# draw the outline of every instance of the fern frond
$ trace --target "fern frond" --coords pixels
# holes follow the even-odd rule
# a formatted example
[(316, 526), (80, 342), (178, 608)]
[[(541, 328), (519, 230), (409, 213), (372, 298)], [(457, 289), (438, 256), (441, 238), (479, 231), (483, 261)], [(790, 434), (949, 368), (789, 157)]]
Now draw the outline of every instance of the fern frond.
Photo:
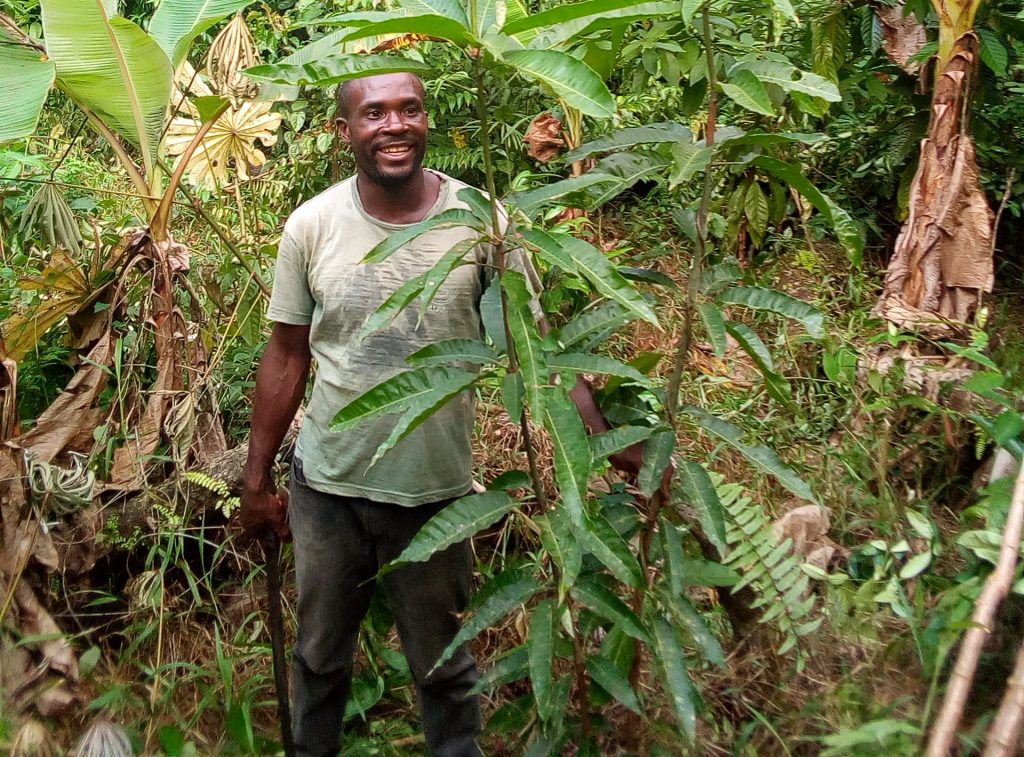
[(800, 559), (792, 553), (792, 539), (780, 540), (763, 508), (746, 495), (742, 487), (735, 483), (724, 483), (720, 481), (715, 484), (720, 500), (728, 516), (727, 539), (732, 548), (723, 562), (743, 576), (733, 591), (748, 587), (758, 596), (750, 607), (762, 610), (760, 622), (774, 624), (784, 638), (777, 653), (785, 654), (797, 647), (800, 638), (814, 632), (824, 618), (809, 618), (815, 605), (815, 595), (808, 594), (809, 579), (802, 569)]

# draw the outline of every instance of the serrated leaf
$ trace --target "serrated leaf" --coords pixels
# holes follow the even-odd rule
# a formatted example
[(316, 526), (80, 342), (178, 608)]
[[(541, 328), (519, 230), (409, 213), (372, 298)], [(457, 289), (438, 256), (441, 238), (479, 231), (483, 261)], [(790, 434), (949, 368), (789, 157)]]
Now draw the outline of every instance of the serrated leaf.
[(584, 518), (582, 523), (576, 529), (582, 546), (602, 563), (619, 581), (636, 588), (642, 584), (643, 576), (638, 562), (628, 546), (614, 528), (601, 514)]
[(527, 646), (531, 684), (537, 705), (538, 714), (543, 722), (549, 722), (556, 713), (553, 710), (554, 683), (553, 679), (554, 657), (554, 643), (556, 635), (556, 606), (553, 599), (544, 599), (534, 608), (531, 614)]
[(472, 536), (495, 523), (514, 508), (518, 502), (504, 491), (489, 491), (478, 494), (472, 494), (461, 498), (447, 506), (427, 521), (402, 553), (387, 566), (392, 569), (406, 563), (427, 561), (435, 554)]
[(698, 312), (705, 327), (707, 335), (716, 355), (720, 358), (724, 357), (728, 348), (728, 342), (725, 321), (721, 311), (714, 302), (702, 302), (698, 307)]
[(650, 645), (650, 637), (642, 626), (642, 621), (623, 601), (607, 588), (594, 581), (580, 581), (573, 587), (571, 594), (577, 601), (602, 618), (615, 624), (628, 635)]
[(446, 365), (455, 362), (466, 362), (481, 365), (496, 362), (499, 358), (498, 354), (490, 347), (481, 341), (469, 339), (450, 339), (434, 343), (420, 349), (407, 357), (406, 361), (415, 366), (438, 365)]
[(705, 535), (717, 549), (720, 556), (724, 556), (727, 550), (727, 544), (725, 520), (725, 512), (716, 489), (705, 467), (693, 460), (685, 460), (680, 465), (677, 474), (679, 485), (677, 492), (696, 509), (699, 521)]
[(696, 692), (687, 672), (688, 668), (680, 641), (674, 628), (663, 617), (655, 619), (655, 657), (658, 661), (663, 675), (664, 686), (680, 729), (688, 743), (694, 743), (696, 724)]
[(770, 311), (796, 320), (805, 328), (810, 336), (820, 339), (824, 337), (824, 318), (821, 312), (806, 302), (772, 289), (750, 286), (729, 287), (717, 296), (717, 301), (726, 304), (742, 305), (752, 309)]
[(676, 442), (675, 433), (670, 428), (653, 434), (644, 444), (643, 453), (643, 464), (638, 476), (638, 488), (645, 497), (651, 497), (661, 484), (662, 476), (670, 463)]
[(451, 208), (436, 214), (418, 223), (390, 232), (386, 238), (372, 249), (362, 260), (364, 264), (381, 262), (418, 237), (431, 230), (458, 227), (467, 227), (480, 232), (484, 231), (482, 224), (471, 211), (459, 208)]
[(591, 656), (586, 661), (586, 668), (593, 681), (606, 691), (613, 698), (638, 715), (642, 715), (640, 703), (627, 678), (612, 661), (602, 656)]
[(521, 73), (544, 84), (568, 105), (587, 115), (597, 118), (611, 118), (616, 111), (614, 99), (601, 78), (585, 63), (564, 52), (553, 50), (518, 50), (505, 53), (505, 62)]
[(472, 617), (464, 621), (460, 630), (435, 662), (431, 672), (448, 660), (464, 643), (474, 638), (481, 632), (495, 623), (542, 589), (534, 577), (521, 571), (506, 571), (501, 572), (479, 592), (476, 606)]
[[(591, 141), (565, 154), (564, 159), (568, 164), (601, 152), (606, 152), (640, 145), (693, 140), (692, 132), (687, 126), (674, 122), (660, 122), (638, 127), (632, 127), (616, 130), (610, 134)], [(578, 7), (578, 4), (561, 7)]]
[(721, 89), (732, 100), (745, 109), (764, 115), (774, 117), (775, 112), (765, 86), (753, 72), (748, 69), (737, 69), (730, 77), (728, 81), (720, 82)]
[(669, 177), (669, 188), (671, 189), (681, 184), (687, 183), (699, 172), (705, 171), (710, 164), (714, 152), (711, 148), (699, 146), (687, 141), (678, 141), (672, 147), (673, 164)]
[(543, 420), (551, 441), (555, 475), (562, 501), (574, 523), (580, 523), (584, 516), (584, 508), (591, 463), (590, 447), (583, 423), (575, 406), (564, 389), (560, 387), (552, 387), (544, 405)]
[(446, 392), (457, 386), (465, 387), (476, 378), (475, 374), (464, 370), (440, 366), (428, 366), (397, 374), (371, 388), (338, 411), (331, 423), (331, 430), (336, 432), (350, 428), (372, 418), (404, 411), (419, 401), (425, 401), (429, 396)]
[(507, 311), (508, 325), (515, 347), (526, 395), (532, 414), (539, 416), (543, 413), (545, 399), (544, 392), (550, 382), (550, 376), (535, 319), (529, 305), (532, 295), (526, 284), (525, 277), (514, 271), (506, 270), (501, 280), (507, 296)]
[(777, 479), (781, 485), (797, 496), (813, 503), (818, 503), (809, 485), (790, 468), (784, 464), (777, 454), (766, 446), (758, 444), (752, 445), (742, 442), (742, 430), (734, 425), (709, 414), (700, 408), (689, 406), (683, 410), (702, 427), (727, 443), (738, 451), (754, 465)]
[(602, 460), (633, 445), (649, 438), (654, 431), (656, 427), (629, 425), (614, 428), (607, 431), (592, 435), (589, 438), (592, 454), (594, 460)]
[(650, 384), (650, 380), (636, 369), (617, 360), (605, 356), (588, 353), (563, 353), (555, 355), (550, 355), (547, 359), (547, 363), (550, 370), (562, 373), (595, 373), (621, 377), (641, 384), (646, 386)]

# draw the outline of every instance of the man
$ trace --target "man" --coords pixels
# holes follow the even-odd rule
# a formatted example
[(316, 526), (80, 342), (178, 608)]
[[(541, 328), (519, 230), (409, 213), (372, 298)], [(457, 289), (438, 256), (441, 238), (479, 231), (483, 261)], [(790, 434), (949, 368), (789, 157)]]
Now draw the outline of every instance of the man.
[[(393, 232), (451, 207), (466, 207), (456, 196), (463, 183), (422, 167), (428, 133), (422, 81), (409, 74), (389, 74), (354, 80), (339, 87), (338, 134), (352, 149), (358, 173), (297, 208), (285, 225), (268, 316), (275, 324), (257, 373), (249, 453), (244, 475), (241, 520), (247, 530), (275, 529), (282, 538), (293, 535), (298, 593), (298, 633), (292, 668), (294, 738), (299, 755), (336, 755), (361, 619), (366, 613), (378, 569), (399, 555), (425, 521), (471, 488), (472, 399), (468, 394), (449, 403), (369, 469), (367, 464), (394, 424), (393, 416), (369, 422), (350, 432), (331, 433), (328, 425), (338, 409), (374, 385), (407, 368), (404, 358), (424, 345), (447, 338), (479, 338), (481, 279), (475, 266), (456, 267), (422, 319), (414, 307), (388, 327), (360, 340), (362, 323), (401, 284), (427, 270), (456, 243), (474, 235), (467, 227), (430, 231), (377, 265), (360, 264), (367, 252)], [(459, 629), (457, 616), (468, 600), (473, 561), (467, 541), (434, 556), (429, 562), (405, 565), (382, 579), (418, 692), (427, 746), (439, 757), (479, 756), (479, 698), (467, 695), (479, 678), (473, 658), (465, 648), (432, 673), (433, 664)], [(288, 500), (276, 495), (270, 465), (302, 399), (313, 357), (319, 370), (297, 445)], [(578, 387), (572, 392), (593, 431), (606, 428), (590, 396)], [(514, 256), (509, 264), (522, 270), (530, 264)]]

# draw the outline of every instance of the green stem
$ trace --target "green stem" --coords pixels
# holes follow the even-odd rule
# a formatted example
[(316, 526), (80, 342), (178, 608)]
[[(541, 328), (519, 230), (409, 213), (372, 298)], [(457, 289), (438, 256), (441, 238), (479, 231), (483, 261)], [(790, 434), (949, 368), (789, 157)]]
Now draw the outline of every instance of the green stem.
[[(501, 227), (489, 134), (490, 128), (484, 82), (483, 51), (474, 59), (474, 74), (481, 146), (481, 152), (491, 213), (491, 238), (500, 282), (506, 268), (504, 234)], [(537, 502), (541, 509), (546, 509), (547, 500), (528, 421), (525, 412), (520, 418), (520, 427), (528, 460), (531, 480)], [(503, 324), (509, 360), (509, 373), (519, 373), (519, 365), (509, 324), (507, 295), (504, 288), (500, 286), (500, 297)], [(471, 15), (473, 10), (471, 1)]]
[[(703, 190), (696, 219), (697, 243), (688, 274), (683, 331), (677, 343), (676, 357), (667, 387), (666, 408), (667, 420), (675, 428), (681, 378), (688, 356), (692, 339), (694, 310), (696, 310), (703, 264), (707, 251), (707, 222), (714, 185), (713, 176), (713, 162), (709, 163), (704, 173)], [(706, 147), (713, 148), (718, 105), (717, 98), (717, 73), (714, 58), (710, 20), (710, 3), (705, 2), (702, 13), (702, 37), (706, 55), (708, 74), (708, 116), (705, 129)]]

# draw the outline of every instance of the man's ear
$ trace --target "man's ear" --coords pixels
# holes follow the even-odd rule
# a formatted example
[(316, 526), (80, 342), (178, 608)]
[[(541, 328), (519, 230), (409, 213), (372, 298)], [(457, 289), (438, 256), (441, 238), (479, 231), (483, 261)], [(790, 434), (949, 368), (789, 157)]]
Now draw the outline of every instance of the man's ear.
[(350, 135), (349, 126), (347, 120), (343, 118), (337, 118), (335, 121), (335, 132), (338, 137), (342, 139), (346, 144), (350, 144)]

